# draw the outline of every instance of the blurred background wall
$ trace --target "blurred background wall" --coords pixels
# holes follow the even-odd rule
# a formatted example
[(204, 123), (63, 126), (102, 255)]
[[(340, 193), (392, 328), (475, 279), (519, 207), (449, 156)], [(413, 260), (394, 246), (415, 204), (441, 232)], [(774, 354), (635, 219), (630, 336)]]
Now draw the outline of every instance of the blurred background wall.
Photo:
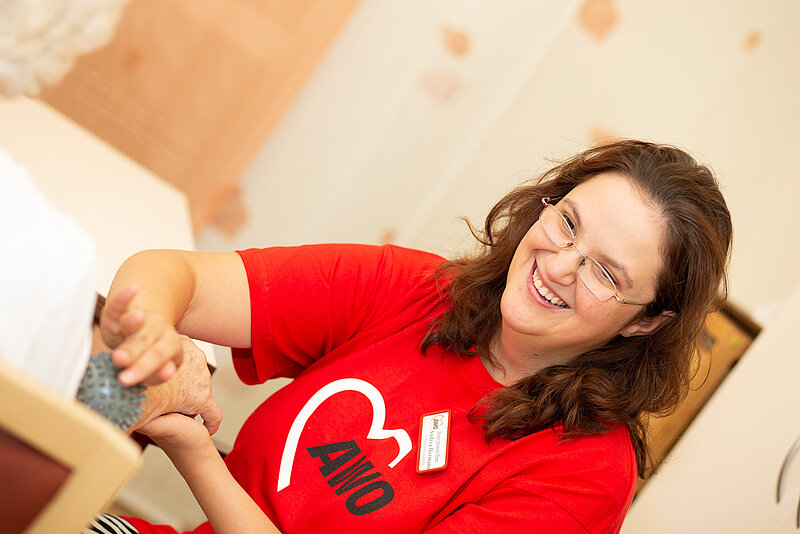
[[(233, 2), (132, 0), (110, 47), (81, 60), (63, 84), (43, 94), (44, 99), (188, 193), (200, 250), (221, 250), (330, 241), (401, 244), (451, 256), (473, 246), (460, 215), (480, 222), (491, 205), (513, 186), (542, 172), (554, 161), (609, 138), (632, 137), (669, 143), (685, 148), (716, 170), (734, 218), (735, 237), (730, 300), (764, 324), (800, 279), (798, 240), (800, 184), (800, 33), (796, 32), (800, 3), (795, 0), (676, 0), (667, 3), (630, 0), (566, 0), (437, 1)], [(221, 369), (214, 383), (227, 418), (219, 439), (229, 445), (245, 416), (277, 385), (243, 389), (220, 354)], [(190, 498), (136, 500), (136, 481), (126, 494), (163, 519), (188, 524), (194, 520)], [(157, 484), (171, 495), (176, 491), (165, 482)]]
[(795, 30), (800, 13), (797, 1), (677, 1), (668, 3), (592, 0), (565, 2), (391, 2), (363, 1), (316, 72), (242, 178), (242, 202), (249, 216), (230, 236), (211, 226), (200, 234), (200, 246), (216, 249), (323, 241), (391, 242), (451, 254), (471, 244), (459, 214), (480, 222), (490, 206), (510, 187), (543, 171), (555, 160), (609, 137), (635, 137), (681, 145), (716, 170), (733, 214), (736, 236), (731, 272), (731, 300), (763, 320), (799, 280), (797, 239), (791, 236), (800, 186), (800, 97), (800, 36)]

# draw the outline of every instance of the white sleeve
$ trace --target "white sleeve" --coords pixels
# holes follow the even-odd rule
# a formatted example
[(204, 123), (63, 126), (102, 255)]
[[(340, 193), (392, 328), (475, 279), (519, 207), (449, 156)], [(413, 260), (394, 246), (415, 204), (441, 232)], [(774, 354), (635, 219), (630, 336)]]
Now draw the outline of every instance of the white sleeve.
[(35, 187), (26, 169), (13, 161), (4, 151), (0, 150), (0, 244), (2, 251), (0, 262), (0, 357), (69, 397), (74, 397), (88, 361), (91, 345), (91, 327), (95, 302), (96, 254), (93, 239), (69, 217), (52, 206)]

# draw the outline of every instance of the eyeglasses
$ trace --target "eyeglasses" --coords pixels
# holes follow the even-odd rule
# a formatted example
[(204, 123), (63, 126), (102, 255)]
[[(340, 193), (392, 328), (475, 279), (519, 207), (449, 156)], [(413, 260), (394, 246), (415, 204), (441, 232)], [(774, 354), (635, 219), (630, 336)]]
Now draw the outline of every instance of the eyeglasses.
[(576, 238), (574, 223), (557, 209), (554, 205), (550, 204), (550, 197), (545, 197), (541, 199), (545, 207), (539, 215), (539, 222), (545, 234), (557, 247), (566, 249), (574, 246), (583, 257), (577, 268), (577, 274), (592, 294), (601, 302), (605, 302), (613, 297), (622, 304), (646, 306), (646, 304), (633, 302), (622, 298), (615, 282), (608, 270), (592, 257), (585, 254), (575, 242)]

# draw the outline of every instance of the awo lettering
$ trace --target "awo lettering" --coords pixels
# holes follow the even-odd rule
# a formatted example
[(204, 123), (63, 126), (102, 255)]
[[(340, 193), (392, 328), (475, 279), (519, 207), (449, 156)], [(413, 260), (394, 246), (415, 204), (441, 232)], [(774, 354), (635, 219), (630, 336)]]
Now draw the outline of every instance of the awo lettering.
[(374, 466), (362, 453), (354, 440), (306, 448), (312, 458), (319, 458), (323, 465), (318, 469), (330, 487), (340, 496), (349, 492), (345, 504), (348, 511), (355, 515), (364, 515), (375, 511), (385, 506), (391, 502), (394, 496), (394, 491), (391, 485), (381, 478), (381, 473), (375, 470)]

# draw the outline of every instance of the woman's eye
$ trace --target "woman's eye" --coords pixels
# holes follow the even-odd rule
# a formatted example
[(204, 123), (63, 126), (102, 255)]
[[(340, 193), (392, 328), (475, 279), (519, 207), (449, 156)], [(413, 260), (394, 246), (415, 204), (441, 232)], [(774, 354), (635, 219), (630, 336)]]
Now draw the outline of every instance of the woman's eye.
[(617, 286), (617, 282), (616, 280), (607, 269), (603, 268), (605, 278), (611, 282), (614, 286)]
[(577, 235), (577, 231), (576, 226), (568, 215), (564, 214), (563, 217), (568, 229), (573, 235)]
[(606, 277), (616, 289), (620, 288), (620, 284), (618, 281), (617, 277), (614, 276), (607, 268), (603, 267), (604, 272)]
[(618, 287), (615, 279), (607, 269), (596, 261), (597, 260), (592, 260), (591, 263), (593, 272), (598, 280), (605, 286), (610, 288), (614, 287)]

